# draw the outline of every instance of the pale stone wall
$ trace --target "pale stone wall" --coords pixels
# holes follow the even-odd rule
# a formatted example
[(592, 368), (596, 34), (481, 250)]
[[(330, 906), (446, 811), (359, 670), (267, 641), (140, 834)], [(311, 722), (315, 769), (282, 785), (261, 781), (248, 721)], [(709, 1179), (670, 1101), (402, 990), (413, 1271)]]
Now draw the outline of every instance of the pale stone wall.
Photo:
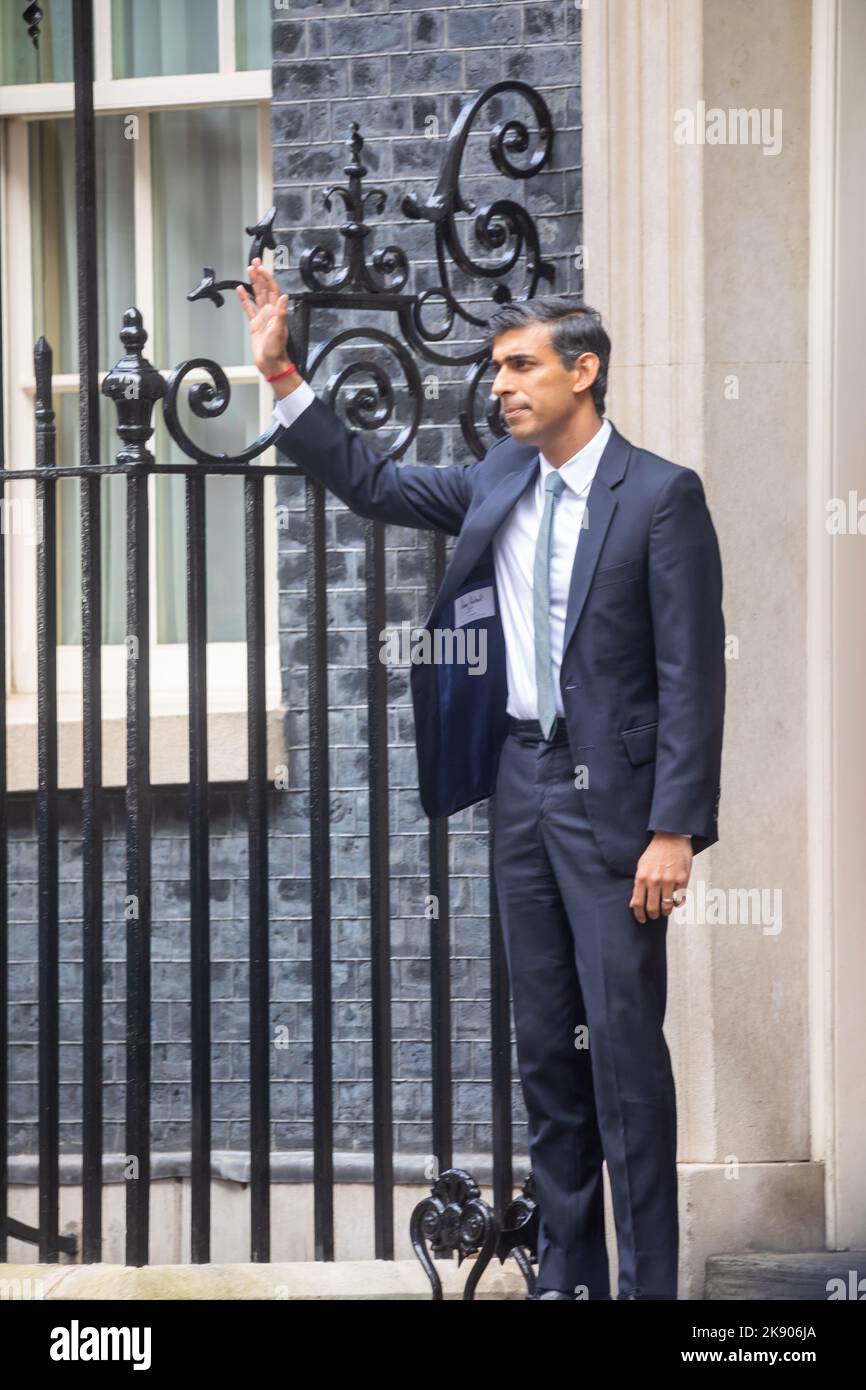
[[(719, 843), (694, 861), (692, 890), (766, 890), (761, 916), (756, 898), (737, 924), (669, 923), (669, 1035), (678, 1087), (681, 1173), (685, 1282), (692, 1288), (704, 1253), (747, 1248), (803, 1248), (802, 1241), (824, 1243), (823, 1171), (810, 1142), (810, 1034), (807, 767), (807, 553), (811, 7), (808, 0), (733, 0), (720, 6), (712, 0), (609, 0), (584, 11), (585, 185), (586, 295), (608, 318), (613, 344), (609, 413), (619, 429), (635, 442), (700, 471), (722, 549), (726, 632), (738, 642), (738, 655), (729, 660)], [(763, 108), (768, 147), (782, 134), (779, 152), (765, 155), (760, 144), (729, 143), (737, 127), (727, 120), (728, 144), (676, 143), (677, 113), (715, 108)], [(781, 902), (781, 931), (769, 918)]]

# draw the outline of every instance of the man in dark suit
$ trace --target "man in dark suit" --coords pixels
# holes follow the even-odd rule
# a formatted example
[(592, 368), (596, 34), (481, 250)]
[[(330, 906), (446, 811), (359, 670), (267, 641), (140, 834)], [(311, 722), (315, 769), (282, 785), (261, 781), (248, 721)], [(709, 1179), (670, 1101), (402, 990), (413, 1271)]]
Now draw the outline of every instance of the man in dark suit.
[(480, 461), (443, 467), (402, 464), (377, 453), (319, 400), (286, 357), (287, 298), (259, 262), (249, 268), (257, 304), (238, 291), (248, 315), (255, 362), (275, 388), (280, 449), (360, 515), (396, 525), (440, 530), (460, 537), (424, 628), (432, 635), (472, 626), (485, 644), (485, 670), (455, 659), (412, 665), (421, 802), (428, 816), (446, 816), (493, 794), (494, 876), (513, 997), (518, 1060), (529, 1123), (529, 1148), (540, 1214), (538, 1299), (609, 1298), (601, 1162), (607, 1162), (618, 1241), (620, 1299), (676, 1299), (678, 1247), (675, 1088), (664, 1028), (667, 917), (689, 879), (693, 855), (716, 842), (725, 688), (721, 561), (699, 474), (630, 444), (603, 415), (610, 341), (596, 311), (556, 295), (505, 306), (488, 325), (497, 395), (509, 430)]

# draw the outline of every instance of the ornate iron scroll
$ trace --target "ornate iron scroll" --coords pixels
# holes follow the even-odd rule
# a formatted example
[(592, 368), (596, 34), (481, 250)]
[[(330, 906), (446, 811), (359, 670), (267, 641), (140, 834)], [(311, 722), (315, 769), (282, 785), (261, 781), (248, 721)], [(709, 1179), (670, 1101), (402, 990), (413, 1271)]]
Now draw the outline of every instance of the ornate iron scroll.
[(452, 1167), (440, 1175), (433, 1184), (429, 1195), (414, 1208), (410, 1222), (410, 1238), (416, 1254), (431, 1284), (433, 1301), (442, 1301), (442, 1284), (431, 1257), (450, 1258), (456, 1252), (459, 1266), (467, 1256), (476, 1256), (463, 1293), (463, 1300), (471, 1301), (480, 1277), (495, 1252), (497, 1237), (496, 1220), (492, 1209), (482, 1196), (479, 1186), (467, 1171)]
[(22, 18), (27, 26), (28, 34), (35, 48), (39, 48), (40, 26), (44, 16), (42, 9), (37, 3), (28, 3), (22, 13)]
[[(482, 330), (488, 320), (462, 302), (455, 285), (455, 274), (488, 286), (493, 307), (534, 296), (541, 281), (553, 282), (554, 266), (542, 257), (537, 227), (528, 210), (511, 198), (497, 198), (479, 207), (461, 190), (461, 167), (467, 144), (483, 108), (506, 95), (518, 98), (529, 106), (531, 117), (500, 119), (489, 133), (488, 150), (493, 167), (508, 179), (526, 182), (549, 164), (553, 147), (553, 123), (545, 99), (531, 86), (515, 79), (494, 83), (464, 105), (450, 133), (435, 190), (425, 201), (407, 194), (400, 204), (405, 217), (432, 223), (439, 283), (416, 294), (408, 290), (411, 268), (405, 251), (395, 244), (369, 251), (373, 228), (366, 215), (382, 215), (388, 199), (385, 188), (363, 186), (368, 170), (362, 161), (364, 141), (356, 121), (350, 127), (345, 183), (326, 187), (322, 198), (329, 211), (339, 198), (347, 214), (338, 229), (344, 247), (340, 264), (332, 247), (320, 243), (304, 250), (298, 266), (304, 289), (293, 296), (291, 354), (311, 383), (335, 354), (332, 373), (319, 393), (332, 406), (346, 387), (346, 414), (356, 429), (374, 430), (396, 425), (397, 399), (390, 361), (394, 361), (409, 403), (409, 418), (388, 451), (399, 458), (412, 444), (423, 417), (422, 379), (418, 359), (441, 367), (466, 367), (457, 417), (467, 444), (478, 458), (487, 451), (477, 424), (478, 396), (490, 359), (484, 347), (454, 340), (456, 325)], [(211, 381), (199, 382), (189, 390), (189, 407), (199, 419), (221, 416), (230, 402), (230, 385), (220, 365), (204, 357), (183, 361), (170, 373), (162, 411), (172, 438), (187, 455), (204, 463), (250, 462), (274, 443), (282, 429), (276, 423), (237, 455), (213, 454), (195, 443), (181, 427), (177, 407), (179, 389), (194, 369), (206, 371)], [(329, 309), (394, 314), (397, 333), (373, 325), (341, 328), (310, 353), (310, 332), (314, 313)], [(224, 305), (223, 291), (247, 283), (236, 279), (217, 279), (214, 267), (205, 266), (201, 282), (186, 297)], [(253, 237), (249, 260), (274, 247), (274, 206), (255, 223), (244, 230)], [(496, 401), (489, 397), (483, 409), (488, 430), (498, 437), (505, 433)], [(477, 247), (473, 253), (463, 244), (458, 218), (467, 214)], [(371, 344), (375, 349), (343, 359), (348, 344)], [(437, 327), (426, 320), (429, 312), (438, 302), (445, 316)], [(518, 273), (523, 276), (518, 291), (508, 282)]]
[(364, 191), (363, 180), (368, 170), (359, 160), (364, 143), (357, 122), (352, 122), (347, 142), (351, 158), (343, 168), (349, 183), (329, 186), (323, 193), (324, 205), (330, 212), (335, 194), (340, 195), (348, 217), (339, 229), (345, 241), (343, 264), (332, 280), (322, 280), (321, 276), (334, 273), (334, 254), (328, 247), (318, 246), (305, 250), (300, 261), (300, 275), (311, 292), (352, 291), (363, 294), (389, 296), (401, 292), (409, 278), (409, 264), (403, 249), (390, 245), (373, 253), (371, 265), (365, 259), (364, 242), (374, 229), (364, 221), (368, 202), (378, 216), (384, 211), (387, 197), (385, 189), (376, 187)]
[(537, 1261), (539, 1210), (535, 1200), (534, 1177), (531, 1172), (524, 1181), (520, 1194), (512, 1198), (503, 1215), (495, 1252), (502, 1264), (512, 1254), (527, 1285), (528, 1293), (535, 1294), (536, 1278), (531, 1265)]
[(488, 1265), (496, 1257), (502, 1264), (513, 1255), (530, 1293), (535, 1293), (536, 1280), (532, 1265), (537, 1259), (539, 1213), (535, 1200), (533, 1174), (525, 1179), (522, 1190), (508, 1205), (500, 1222), (471, 1175), (463, 1169), (451, 1168), (440, 1174), (431, 1187), (429, 1196), (421, 1200), (414, 1209), (410, 1221), (410, 1239), (416, 1255), (430, 1282), (434, 1301), (442, 1300), (442, 1285), (433, 1262), (435, 1258), (451, 1258), (455, 1252), (460, 1265), (466, 1257), (473, 1257), (472, 1269), (464, 1289), (463, 1300), (471, 1300)]
[[(480, 328), (487, 321), (461, 305), (451, 285), (448, 257), (465, 276), (495, 280), (490, 296), (498, 306), (516, 298), (532, 298), (541, 279), (552, 282), (555, 271), (551, 262), (542, 259), (537, 229), (528, 211), (511, 199), (498, 199), (479, 208), (462, 194), (460, 187), (460, 166), (475, 119), (486, 104), (502, 93), (518, 94), (528, 102), (536, 119), (541, 146), (525, 165), (514, 164), (511, 155), (528, 151), (532, 142), (528, 126), (517, 118), (499, 122), (489, 134), (489, 156), (500, 173), (511, 179), (528, 180), (548, 164), (553, 148), (553, 129), (549, 110), (542, 96), (528, 84), (517, 81), (503, 81), (492, 85), (463, 107), (450, 134), (446, 154), (435, 191), (423, 204), (413, 194), (403, 198), (402, 209), (406, 217), (429, 220), (435, 226), (436, 255), (441, 285), (424, 292), (413, 306), (407, 335), (417, 349), (431, 360), (444, 363), (478, 361), (478, 353), (452, 357), (434, 353), (429, 344), (447, 337), (457, 316)], [(475, 214), (474, 234), (481, 248), (488, 256), (503, 249), (503, 254), (490, 265), (473, 259), (462, 245), (456, 221), (458, 213)], [(443, 300), (447, 309), (446, 326), (435, 333), (423, 325), (423, 309), (437, 296)], [(527, 281), (522, 294), (515, 296), (504, 279), (524, 258)]]
[[(190, 301), (209, 299), (218, 307), (222, 307), (224, 300), (221, 290), (243, 287), (252, 298), (253, 290), (249, 282), (236, 279), (226, 279), (217, 281), (213, 267), (204, 266), (203, 278), (199, 285), (186, 296)], [(276, 214), (276, 207), (272, 205), (255, 225), (245, 227), (245, 231), (252, 237), (252, 241), (247, 263), (250, 264), (254, 258), (260, 258), (265, 249), (276, 250), (276, 244), (273, 234), (273, 224)]]
[[(205, 420), (216, 418), (224, 413), (231, 399), (231, 386), (221, 366), (213, 360), (203, 357), (184, 360), (168, 374), (163, 410), (166, 426), (172, 438), (187, 455), (203, 463), (251, 462), (273, 444), (281, 429), (276, 422), (238, 454), (211, 453), (191, 439), (181, 425), (178, 413), (178, 397), (181, 386), (188, 375), (195, 370), (203, 370), (209, 374), (211, 381), (197, 382), (189, 389), (188, 402), (194, 415)], [(216, 308), (221, 308), (225, 302), (222, 291), (243, 287), (251, 298), (254, 291), (248, 281), (231, 278), (217, 280), (214, 267), (204, 266), (202, 282), (186, 296), (189, 301), (210, 300)], [(247, 264), (262, 256), (264, 250), (277, 248), (272, 231), (277, 209), (272, 205), (255, 224), (244, 228), (252, 238)]]

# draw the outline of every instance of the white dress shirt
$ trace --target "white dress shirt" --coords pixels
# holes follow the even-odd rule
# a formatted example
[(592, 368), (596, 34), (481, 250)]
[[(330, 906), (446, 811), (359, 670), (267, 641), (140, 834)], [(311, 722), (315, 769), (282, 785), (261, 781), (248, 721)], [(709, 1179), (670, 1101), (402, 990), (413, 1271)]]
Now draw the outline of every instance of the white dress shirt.
[[(527, 489), (494, 536), (494, 566), (505, 639), (508, 695), (507, 712), (519, 719), (538, 719), (533, 616), (533, 583), (536, 543), (544, 506), (546, 478), (555, 468), (540, 452), (540, 467), (535, 486)], [(593, 438), (558, 469), (566, 485), (554, 507), (551, 534), (550, 590), (550, 633), (552, 673), (557, 715), (564, 716), (560, 678), (567, 604), (573, 566), (585, 514), (587, 496), (603, 451), (611, 434), (611, 423), (605, 418)]]
[[(506, 712), (520, 719), (538, 719), (533, 620), (533, 580), (536, 542), (544, 505), (544, 482), (554, 466), (540, 453), (540, 470), (534, 487), (528, 488), (494, 536), (494, 566), (506, 648), (508, 700)], [(552, 669), (557, 715), (565, 716), (559, 682), (568, 596), (574, 560), (584, 518), (587, 495), (603, 451), (611, 434), (611, 423), (605, 418), (593, 438), (558, 469), (566, 485), (555, 505), (551, 530), (550, 627)], [(316, 397), (308, 382), (304, 382), (274, 405), (274, 418), (288, 428)]]
[(315, 398), (315, 393), (307, 381), (302, 379), (301, 384), (286, 396), (275, 402), (273, 414), (275, 419), (285, 427), (289, 427)]

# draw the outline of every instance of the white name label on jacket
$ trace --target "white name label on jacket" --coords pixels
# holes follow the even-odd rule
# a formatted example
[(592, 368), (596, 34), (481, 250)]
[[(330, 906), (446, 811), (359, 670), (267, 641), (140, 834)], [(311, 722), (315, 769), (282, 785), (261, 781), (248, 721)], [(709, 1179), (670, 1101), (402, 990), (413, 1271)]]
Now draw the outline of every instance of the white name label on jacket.
[(455, 600), (455, 625), (458, 627), (476, 619), (494, 615), (495, 609), (493, 586), (486, 586), (476, 590), (460, 595)]

